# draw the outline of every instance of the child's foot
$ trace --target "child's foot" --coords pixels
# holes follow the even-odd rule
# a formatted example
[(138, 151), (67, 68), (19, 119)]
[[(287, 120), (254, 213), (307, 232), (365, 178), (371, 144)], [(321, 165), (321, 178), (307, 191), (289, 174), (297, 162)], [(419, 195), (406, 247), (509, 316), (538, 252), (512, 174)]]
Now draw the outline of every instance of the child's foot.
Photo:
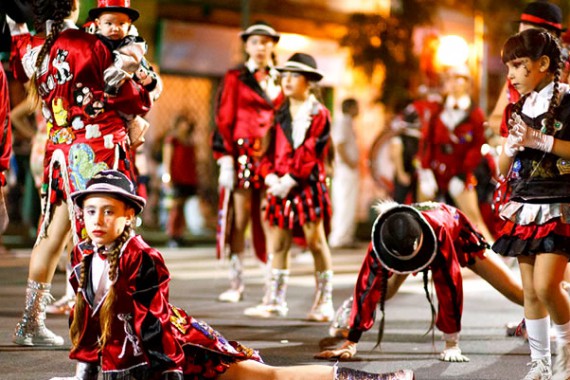
[(531, 367), (527, 374), (522, 380), (552, 380), (552, 373), (550, 365), (550, 358), (544, 358), (540, 359), (533, 360), (526, 365)]

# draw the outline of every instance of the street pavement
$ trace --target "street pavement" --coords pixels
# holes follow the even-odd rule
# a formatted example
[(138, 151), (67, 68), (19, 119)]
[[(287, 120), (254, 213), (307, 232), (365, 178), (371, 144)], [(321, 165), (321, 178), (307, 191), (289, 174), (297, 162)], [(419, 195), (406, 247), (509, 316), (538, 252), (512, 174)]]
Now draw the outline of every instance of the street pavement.
[[(425, 334), (429, 327), (431, 316), (420, 276), (409, 278), (395, 297), (387, 302), (385, 332), (381, 348), (372, 350), (375, 344), (378, 324), (362, 336), (357, 357), (338, 365), (374, 372), (384, 372), (404, 368), (414, 369), (417, 380), (438, 379), (503, 380), (520, 379), (526, 374), (529, 357), (528, 347), (522, 338), (506, 337), (504, 324), (522, 319), (522, 308), (511, 303), (467, 269), (464, 273), (464, 293), (465, 297), (461, 341), (462, 352), (472, 360), (468, 363), (444, 363), (437, 359), (443, 345), (440, 332)], [(214, 245), (203, 245), (197, 247), (173, 249), (158, 247), (163, 253), (171, 273), (171, 303), (185, 309), (196, 318), (204, 320), (230, 339), (237, 340), (259, 350), (266, 363), (277, 366), (311, 364), (335, 365), (333, 361), (320, 361), (313, 358), (320, 348), (338, 344), (337, 340), (328, 337), (328, 324), (309, 322), (303, 319), (311, 306), (314, 291), (313, 264), (310, 255), (298, 252), (293, 258), (288, 297), (290, 312), (286, 318), (267, 320), (252, 319), (241, 314), (244, 308), (257, 304), (262, 297), (264, 269), (250, 255), (246, 259), (246, 292), (244, 301), (238, 304), (217, 303), (216, 297), (228, 285), (226, 263), (214, 260)], [(0, 380), (26, 380), (49, 379), (53, 376), (70, 376), (74, 371), (74, 363), (68, 359), (69, 342), (66, 316), (48, 315), (47, 326), (66, 338), (66, 346), (59, 348), (34, 348), (14, 346), (11, 342), (12, 332), (22, 313), (30, 250), (17, 249), (0, 256)], [(336, 308), (350, 295), (367, 246), (362, 243), (358, 248), (333, 250), (334, 280), (334, 303)], [(64, 294), (65, 274), (57, 273), (54, 280), (52, 293), (57, 298)]]

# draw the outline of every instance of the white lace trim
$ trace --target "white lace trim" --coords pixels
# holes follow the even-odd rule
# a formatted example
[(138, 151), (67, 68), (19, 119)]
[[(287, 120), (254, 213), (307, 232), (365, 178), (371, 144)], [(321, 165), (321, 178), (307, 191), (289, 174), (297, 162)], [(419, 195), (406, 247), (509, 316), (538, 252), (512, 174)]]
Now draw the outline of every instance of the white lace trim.
[(517, 224), (522, 225), (536, 224), (541, 225), (555, 218), (560, 218), (563, 223), (570, 223), (570, 204), (566, 203), (538, 204), (522, 203), (513, 201), (509, 201), (500, 212), (500, 216), (504, 219), (509, 220)]
[(315, 96), (311, 94), (307, 99), (301, 106), (295, 115), (293, 115), (292, 126), (292, 131), (293, 145), (295, 149), (299, 147), (304, 142), (306, 135), (307, 131), (311, 125), (313, 115), (318, 114), (318, 107), (319, 103)]

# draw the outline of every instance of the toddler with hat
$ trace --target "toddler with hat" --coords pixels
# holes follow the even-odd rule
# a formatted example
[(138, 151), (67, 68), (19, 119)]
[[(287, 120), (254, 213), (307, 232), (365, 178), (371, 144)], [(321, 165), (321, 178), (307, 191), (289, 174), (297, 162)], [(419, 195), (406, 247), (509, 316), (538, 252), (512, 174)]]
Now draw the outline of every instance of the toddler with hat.
[[(130, 0), (98, 0), (98, 6), (89, 11), (89, 18), (94, 20), (85, 27), (90, 32), (95, 33), (115, 55), (115, 62), (104, 71), (105, 91), (109, 96), (115, 96), (126, 79), (133, 78), (149, 91), (153, 101), (157, 100), (162, 90), (161, 80), (144, 56), (147, 51), (147, 45), (143, 38), (139, 36), (136, 28), (133, 24), (140, 16), (138, 11), (130, 7)], [(129, 135), (133, 149), (144, 142), (144, 136), (150, 125), (141, 117), (135, 117), (126, 115), (129, 125)]]

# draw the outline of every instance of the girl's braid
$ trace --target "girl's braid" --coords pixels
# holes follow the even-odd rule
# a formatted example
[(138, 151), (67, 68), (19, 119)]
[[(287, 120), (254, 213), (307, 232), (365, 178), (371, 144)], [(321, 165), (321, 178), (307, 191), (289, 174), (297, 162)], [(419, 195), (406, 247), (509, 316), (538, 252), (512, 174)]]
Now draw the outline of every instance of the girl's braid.
[[(99, 341), (101, 350), (105, 345), (107, 340), (111, 334), (111, 325), (114, 318), (113, 306), (116, 296), (115, 288), (112, 284), (104, 301), (99, 314), (101, 334)], [(132, 227), (128, 224), (121, 235), (117, 238), (115, 246), (108, 254), (107, 259), (109, 262), (109, 279), (113, 284), (118, 277), (119, 259), (121, 250), (126, 241), (128, 240), (131, 235)]]

